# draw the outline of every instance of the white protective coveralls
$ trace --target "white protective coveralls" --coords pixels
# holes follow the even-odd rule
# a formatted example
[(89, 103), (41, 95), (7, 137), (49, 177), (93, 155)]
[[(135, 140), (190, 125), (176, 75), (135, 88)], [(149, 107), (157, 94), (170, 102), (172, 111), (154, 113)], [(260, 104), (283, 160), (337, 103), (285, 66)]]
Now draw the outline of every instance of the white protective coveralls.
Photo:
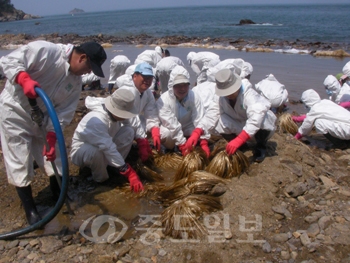
[(345, 83), (341, 86), (338, 80), (333, 75), (329, 75), (325, 78), (324, 83), (323, 83), (326, 89), (327, 94), (329, 95), (329, 99), (337, 104), (344, 102), (350, 101), (350, 89), (349, 84)]
[(255, 84), (255, 88), (257, 92), (264, 96), (271, 104), (271, 108), (277, 108), (282, 105), (288, 102), (288, 93), (284, 85), (279, 82), (275, 77), (273, 74), (268, 74), (266, 78)]
[[(132, 77), (128, 81), (123, 83), (129, 83), (128, 85), (124, 85), (119, 89), (126, 89), (131, 91), (135, 96), (135, 102), (134, 102), (138, 112), (138, 115), (132, 119), (131, 123), (135, 130), (135, 139), (144, 138), (148, 137), (146, 133), (154, 127), (159, 127), (160, 122), (158, 117), (158, 113), (154, 96), (150, 88), (141, 94), (135, 86), (133, 82)], [(118, 78), (118, 79), (126, 75), (126, 74)]]
[(231, 107), (229, 100), (225, 97), (219, 97), (218, 101), (220, 109), (220, 115), (218, 123), (216, 127), (216, 133), (223, 134), (234, 134), (238, 135), (243, 129), (252, 139), (259, 129), (271, 131), (268, 138), (272, 137), (275, 127), (276, 116), (270, 109), (271, 104), (268, 100), (256, 92), (252, 87), (246, 86), (244, 81), (242, 79), (242, 84), (234, 108)]
[(248, 62), (244, 61), (242, 66), (240, 76), (242, 79), (246, 78), (252, 74), (253, 72), (253, 66)]
[(158, 62), (162, 59), (162, 55), (160, 47), (156, 46), (155, 50), (146, 50), (139, 54), (135, 60), (134, 64), (136, 65), (142, 63), (142, 62), (146, 62), (150, 64), (153, 68), (155, 68)]
[(173, 149), (175, 145), (183, 145), (186, 141), (185, 137), (190, 136), (195, 128), (199, 128), (203, 130), (204, 134), (199, 138), (204, 139), (209, 139), (210, 135), (206, 129), (207, 125), (205, 124), (204, 109), (201, 99), (190, 88), (187, 96), (183, 100), (181, 103), (175, 97), (173, 89), (173, 83), (174, 79), (177, 75), (182, 74), (190, 78), (188, 71), (184, 67), (177, 65), (171, 72), (167, 90), (157, 101), (157, 106), (159, 113), (159, 118), (161, 122), (160, 130), (161, 142), (167, 149)]
[(119, 168), (125, 164), (125, 160), (131, 148), (134, 137), (134, 130), (131, 126), (129, 120), (119, 121), (115, 121), (111, 119), (104, 107), (105, 98), (97, 98), (88, 96), (85, 100), (85, 105), (90, 111), (79, 123), (74, 133), (72, 140), (72, 146), (70, 154), (72, 162), (76, 165), (82, 167), (86, 166), (91, 168), (93, 180), (97, 182), (102, 182), (108, 179), (107, 165)]
[(346, 63), (342, 70), (343, 74), (348, 76), (350, 79), (350, 61)]
[[(46, 161), (42, 155), (43, 146), (46, 139), (38, 126), (31, 118), (31, 108), (21, 86), (15, 83), (16, 76), (21, 71), (26, 71), (32, 78), (40, 84), (42, 89), (50, 99), (55, 109), (60, 124), (62, 129), (71, 122), (78, 103), (82, 85), (81, 76), (74, 75), (69, 72), (70, 66), (68, 62), (74, 46), (70, 44), (66, 45), (49, 43), (45, 41), (34, 41), (14, 51), (0, 59), (0, 67), (2, 71), (8, 79), (4, 89), (0, 96), (1, 117), (1, 137), (2, 147), (9, 183), (19, 187), (23, 187), (27, 186), (31, 183), (34, 174), (33, 167), (33, 157), (40, 167), (44, 167), (47, 175), (53, 175), (54, 173), (51, 163)], [(43, 101), (39, 98), (37, 98), (38, 105), (44, 114), (43, 127), (46, 128), (46, 132), (53, 131), (54, 133), (54, 128)], [(56, 146), (56, 156), (55, 163), (60, 174), (62, 174), (62, 166), (57, 143)]]
[(327, 99), (322, 100), (317, 92), (311, 89), (310, 89), (303, 92), (301, 99), (306, 106), (310, 108), (310, 111), (306, 115), (306, 117), (301, 125), (298, 130), (299, 133), (304, 136), (309, 134), (314, 126), (315, 126), (317, 132), (321, 134), (325, 134), (329, 133), (330, 135), (339, 139), (346, 140), (350, 140), (350, 112), (344, 108), (331, 101)]
[(122, 55), (117, 55), (111, 60), (110, 67), (110, 74), (108, 82), (108, 84), (113, 84), (113, 86), (116, 82), (116, 79), (120, 76), (124, 74), (125, 74), (126, 70), (130, 65), (131, 62), (130, 61), (126, 56)]
[(82, 78), (82, 85), (90, 85), (92, 82), (100, 80), (101, 78), (97, 76), (91, 71), (90, 73), (85, 74), (81, 76)]
[(187, 56), (187, 60), (192, 69), (196, 75), (197, 80), (197, 84), (199, 84), (207, 80), (207, 76), (206, 72), (208, 68), (213, 67), (220, 62), (220, 58), (219, 55), (215, 54), (216, 53), (205, 51), (201, 51), (203, 52), (189, 52)]
[(158, 77), (160, 84), (160, 88), (162, 94), (168, 90), (168, 82), (170, 77), (170, 73), (171, 71), (176, 65), (185, 66), (181, 59), (177, 57), (173, 56), (168, 56), (170, 57), (165, 57), (161, 59), (158, 63), (156, 67), (156, 76)]

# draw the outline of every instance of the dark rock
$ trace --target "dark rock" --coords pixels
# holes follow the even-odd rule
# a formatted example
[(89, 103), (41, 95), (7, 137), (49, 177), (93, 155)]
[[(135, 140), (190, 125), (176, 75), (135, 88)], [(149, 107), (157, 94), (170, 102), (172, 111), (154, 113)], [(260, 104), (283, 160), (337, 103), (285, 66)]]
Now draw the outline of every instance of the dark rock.
[(239, 25), (253, 24), (257, 24), (256, 23), (249, 19), (242, 19), (241, 21), (240, 19)]

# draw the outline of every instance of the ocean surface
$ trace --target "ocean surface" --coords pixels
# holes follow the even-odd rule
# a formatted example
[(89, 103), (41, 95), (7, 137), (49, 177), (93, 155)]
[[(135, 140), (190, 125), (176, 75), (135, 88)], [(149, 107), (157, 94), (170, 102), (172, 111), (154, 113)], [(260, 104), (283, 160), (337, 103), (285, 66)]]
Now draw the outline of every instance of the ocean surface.
[[(7, 22), (0, 23), (0, 34), (10, 33), (15, 34), (24, 33), (36, 36), (43, 34), (57, 33), (62, 34), (74, 33), (84, 36), (102, 34), (121, 36), (144, 34), (157, 37), (176, 35), (182, 35), (190, 37), (231, 38), (239, 38), (261, 40), (273, 39), (294, 41), (298, 39), (313, 42), (321, 42), (350, 43), (350, 3), (346, 5), (282, 5), (260, 6), (226, 6), (190, 7), (147, 9), (121, 10), (98, 12), (92, 12), (73, 15), (67, 14), (63, 15), (47, 16), (39, 19), (23, 21)], [(236, 26), (242, 18), (254, 21), (257, 25)]]

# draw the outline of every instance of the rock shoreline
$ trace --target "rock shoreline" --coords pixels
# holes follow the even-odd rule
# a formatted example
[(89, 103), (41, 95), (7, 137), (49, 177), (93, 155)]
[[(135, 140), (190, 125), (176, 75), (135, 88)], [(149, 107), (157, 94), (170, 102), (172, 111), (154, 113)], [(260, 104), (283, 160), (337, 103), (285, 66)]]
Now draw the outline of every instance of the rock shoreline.
[(251, 52), (282, 52), (290, 53), (291, 49), (295, 53), (303, 53), (324, 56), (350, 57), (350, 43), (338, 43), (312, 42), (296, 39), (295, 41), (279, 40), (262, 40), (262, 41), (239, 38), (207, 38), (180, 36), (172, 36), (156, 37), (144, 34), (132, 36), (121, 37), (102, 34), (97, 35), (83, 36), (76, 34), (65, 34), (61, 35), (56, 33), (37, 36), (22, 34), (6, 34), (0, 35), (0, 49), (14, 49), (19, 46), (35, 40), (44, 40), (56, 43), (65, 43), (79, 44), (88, 41), (95, 41), (100, 43), (107, 47), (115, 44), (138, 45), (159, 45), (164, 47), (171, 46), (212, 48), (215, 49), (234, 49)]

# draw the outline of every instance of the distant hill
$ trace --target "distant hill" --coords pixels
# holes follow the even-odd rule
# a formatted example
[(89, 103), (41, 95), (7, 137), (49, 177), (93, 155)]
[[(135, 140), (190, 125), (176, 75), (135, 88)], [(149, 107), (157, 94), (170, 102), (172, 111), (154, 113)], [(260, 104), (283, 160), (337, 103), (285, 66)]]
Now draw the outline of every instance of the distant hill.
[(29, 14), (24, 13), (22, 10), (17, 9), (12, 5), (10, 0), (1, 0), (0, 3), (0, 22), (14, 21), (17, 20), (31, 19), (42, 18), (39, 16), (37, 16)]
[(85, 11), (81, 9), (75, 8), (68, 13), (70, 14), (78, 14), (86, 12)]

